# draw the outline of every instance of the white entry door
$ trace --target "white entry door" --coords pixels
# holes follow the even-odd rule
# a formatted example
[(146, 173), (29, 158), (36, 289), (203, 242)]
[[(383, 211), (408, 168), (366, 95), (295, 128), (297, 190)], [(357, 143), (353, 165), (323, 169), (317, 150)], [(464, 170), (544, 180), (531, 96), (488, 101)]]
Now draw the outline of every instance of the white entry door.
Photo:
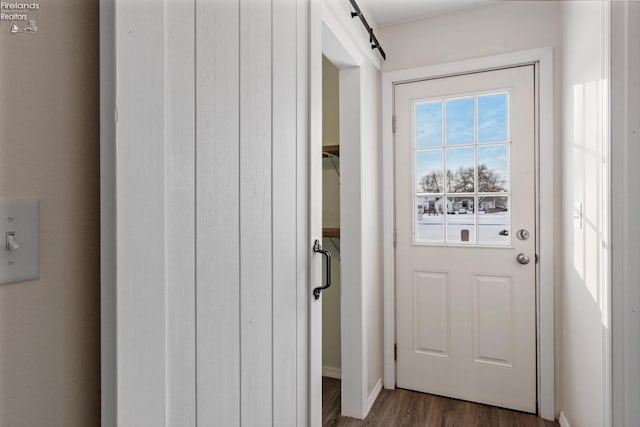
[(534, 75), (533, 65), (396, 85), (395, 96), (396, 132), (395, 186), (396, 198), (396, 285), (397, 387), (404, 388), (536, 413), (536, 234)]

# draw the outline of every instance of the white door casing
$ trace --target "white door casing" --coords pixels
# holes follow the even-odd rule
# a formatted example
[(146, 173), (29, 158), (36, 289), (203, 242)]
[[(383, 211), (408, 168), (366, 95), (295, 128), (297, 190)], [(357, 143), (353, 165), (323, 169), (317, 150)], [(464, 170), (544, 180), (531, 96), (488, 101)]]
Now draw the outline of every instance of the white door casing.
[[(533, 65), (399, 85), (396, 89), (396, 215), (397, 237), (396, 259), (397, 335), (398, 351), (397, 386), (532, 412), (536, 411), (536, 289), (535, 247), (536, 243), (534, 79)], [(412, 108), (421, 105), (450, 106), (450, 115), (445, 113), (440, 133), (447, 135), (447, 117), (454, 127), (454, 104), (485, 105), (492, 99), (509, 99), (511, 127), (510, 144), (477, 144), (477, 133), (467, 142), (455, 141), (452, 130), (445, 149), (423, 146), (416, 151)], [(454, 198), (442, 197), (443, 184), (430, 188), (419, 188), (412, 171), (434, 162), (439, 156), (441, 164), (446, 157), (454, 171), (461, 165), (474, 167), (492, 156), (505, 156), (512, 162), (504, 191), (495, 194), (496, 188), (488, 186), (485, 174), (482, 188), (461, 187), (445, 186), (459, 193)], [(529, 230), (529, 239), (521, 240), (514, 235), (519, 228)], [(524, 266), (515, 260), (521, 252), (532, 261)], [(502, 226), (488, 224), (508, 219), (510, 212), (511, 221)], [(424, 197), (424, 192), (441, 192), (440, 196)], [(472, 108), (476, 124), (481, 114)], [(509, 230), (508, 236), (498, 234), (502, 229)], [(492, 194), (478, 194), (478, 189)]]
[[(317, 213), (321, 212), (321, 188), (322, 94), (321, 55), (323, 54), (340, 69), (340, 157), (341, 183), (340, 187), (341, 211), (341, 281), (350, 285), (341, 290), (341, 358), (342, 364), (341, 409), (342, 415), (358, 418), (365, 418), (380, 390), (381, 381), (372, 376), (369, 350), (371, 325), (368, 321), (367, 299), (373, 283), (366, 278), (372, 275), (370, 265), (375, 263), (371, 252), (376, 252), (374, 233), (367, 232), (367, 226), (371, 221), (370, 210), (376, 199), (368, 196), (375, 192), (375, 187), (366, 185), (377, 172), (370, 157), (370, 147), (375, 146), (376, 132), (369, 124), (378, 120), (369, 100), (374, 98), (375, 79), (372, 75), (379, 67), (377, 52), (373, 54), (367, 41), (368, 37), (360, 22), (351, 18), (348, 2), (311, 1), (310, 90), (311, 101), (310, 122), (310, 215), (311, 236), (320, 236), (322, 218)], [(321, 423), (321, 321), (321, 300), (310, 302), (310, 357), (311, 421), (313, 425)], [(318, 254), (312, 258), (311, 275), (314, 286), (321, 282), (322, 257)], [(370, 381), (377, 385), (371, 388)]]

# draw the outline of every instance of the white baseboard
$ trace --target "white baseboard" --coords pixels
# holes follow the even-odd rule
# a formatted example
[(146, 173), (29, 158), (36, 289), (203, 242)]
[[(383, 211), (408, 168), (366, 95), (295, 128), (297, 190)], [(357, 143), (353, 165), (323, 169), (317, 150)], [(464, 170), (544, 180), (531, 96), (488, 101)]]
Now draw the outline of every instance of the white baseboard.
[(571, 425), (567, 419), (563, 411), (560, 411), (559, 419), (559, 423), (561, 427), (571, 427)]
[(327, 366), (323, 366), (322, 369), (322, 376), (337, 379), (341, 379), (341, 369), (339, 368), (331, 367)]
[(368, 397), (368, 401), (366, 411), (364, 415), (365, 415), (365, 419), (374, 404), (382, 388), (382, 378), (379, 378), (374, 387), (372, 391)]

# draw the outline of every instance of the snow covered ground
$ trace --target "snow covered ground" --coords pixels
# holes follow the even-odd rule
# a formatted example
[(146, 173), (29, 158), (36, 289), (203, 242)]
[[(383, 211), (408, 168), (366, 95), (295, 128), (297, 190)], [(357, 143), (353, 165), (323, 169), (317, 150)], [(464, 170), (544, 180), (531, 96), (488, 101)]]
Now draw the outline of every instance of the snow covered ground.
[[(478, 213), (478, 230), (479, 236), (478, 243), (501, 244), (510, 244), (509, 236), (499, 235), (500, 231), (509, 229), (509, 216), (507, 212), (499, 212), (495, 213)], [(447, 242), (461, 242), (461, 230), (469, 230), (469, 242), (475, 242), (475, 222), (474, 214), (449, 214), (447, 217)], [(430, 215), (424, 214), (418, 219), (417, 236), (417, 241), (442, 241), (443, 237), (444, 219), (444, 215)]]

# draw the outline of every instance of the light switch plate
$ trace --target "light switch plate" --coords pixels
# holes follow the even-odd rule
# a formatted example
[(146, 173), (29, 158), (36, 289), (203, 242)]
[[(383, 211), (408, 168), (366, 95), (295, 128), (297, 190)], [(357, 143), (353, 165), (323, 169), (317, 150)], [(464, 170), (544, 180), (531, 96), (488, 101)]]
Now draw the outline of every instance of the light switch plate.
[[(40, 274), (40, 209), (39, 200), (34, 198), (0, 198), (0, 285), (38, 279)], [(9, 250), (8, 239), (9, 235), (13, 235), (15, 243), (20, 247), (14, 250)]]
[(576, 203), (575, 205), (574, 203), (573, 214), (573, 224), (575, 229), (582, 229), (583, 227), (583, 207), (582, 203)]

